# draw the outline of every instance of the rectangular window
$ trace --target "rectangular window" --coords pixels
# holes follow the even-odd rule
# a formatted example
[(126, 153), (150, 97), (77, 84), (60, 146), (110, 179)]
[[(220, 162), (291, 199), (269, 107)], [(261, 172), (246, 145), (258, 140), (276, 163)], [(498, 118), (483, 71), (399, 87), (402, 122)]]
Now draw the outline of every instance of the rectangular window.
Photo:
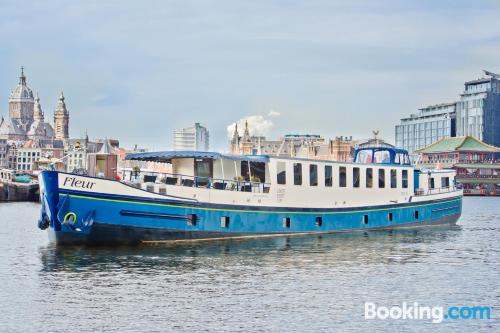
[(408, 170), (403, 170), (402, 173), (402, 188), (408, 188)]
[(389, 213), (388, 214), (388, 221), (391, 222), (393, 221), (393, 213), (391, 212)]
[(326, 165), (325, 168), (325, 187), (332, 187), (333, 182), (332, 171), (332, 166)]
[(373, 184), (373, 169), (371, 168), (367, 168), (366, 171), (366, 187), (368, 188), (372, 188)]
[(435, 180), (434, 178), (430, 178), (430, 186), (429, 184), (430, 189), (434, 189), (435, 187)]
[(302, 185), (302, 164), (300, 163), (294, 163), (293, 165), (294, 181), (294, 185)]
[(354, 167), (353, 170), (353, 187), (356, 188), (360, 187), (360, 169), (358, 167)]
[(286, 183), (286, 166), (285, 162), (277, 162), (277, 184), (285, 185)]
[(385, 169), (379, 169), (378, 172), (378, 187), (381, 188), (385, 188)]
[(339, 167), (339, 187), (346, 187), (346, 167)]
[(391, 169), (391, 188), (397, 188), (397, 170), (395, 169)]
[(448, 188), (449, 186), (449, 177), (442, 177), (441, 180), (441, 187), (444, 188)]
[(310, 164), (309, 167), (309, 174), (310, 186), (317, 186), (318, 184), (318, 173), (317, 171), (318, 169), (316, 164)]

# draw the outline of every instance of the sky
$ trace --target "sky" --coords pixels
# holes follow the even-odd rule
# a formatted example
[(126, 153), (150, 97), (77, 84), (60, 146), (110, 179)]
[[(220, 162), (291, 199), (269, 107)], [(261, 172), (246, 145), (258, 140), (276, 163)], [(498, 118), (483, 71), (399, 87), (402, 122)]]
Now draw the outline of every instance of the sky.
[(9, 94), (18, 81), (20, 67), (24, 65), (29, 87), (39, 92), (45, 116), (51, 118), (62, 89), (70, 112), (70, 136), (82, 137), (87, 130), (90, 138), (117, 138), (125, 148), (137, 145), (155, 150), (172, 148), (172, 130), (199, 122), (210, 130), (211, 150), (227, 151), (232, 124), (250, 119), (250, 132), (276, 138), (287, 133), (321, 134), (326, 137), (345, 136), (369, 138), (373, 129), (380, 130), (380, 137), (394, 141), (394, 127), (401, 119), (427, 105), (458, 100), (464, 82), (483, 76), (482, 69), (500, 72), (500, 1), (425, 1), (231, 0), (127, 1), (123, 0), (45, 1), (0, 0), (0, 115), (7, 116)]

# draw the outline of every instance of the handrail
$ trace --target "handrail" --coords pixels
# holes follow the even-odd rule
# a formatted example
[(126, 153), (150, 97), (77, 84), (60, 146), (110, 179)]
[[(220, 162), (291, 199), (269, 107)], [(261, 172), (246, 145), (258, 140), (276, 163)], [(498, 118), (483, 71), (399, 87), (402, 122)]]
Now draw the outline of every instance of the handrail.
[[(151, 176), (156, 178), (154, 183), (175, 186), (193, 187), (220, 190), (224, 190), (244, 192), (253, 192), (268, 193), (271, 185), (270, 183), (241, 180), (232, 180), (219, 178), (196, 176), (187, 175), (175, 173), (151, 172), (148, 172)], [(142, 181), (143, 184), (153, 183), (154, 182), (146, 182)], [(157, 181), (159, 177), (160, 182)]]
[(415, 195), (418, 196), (434, 194), (445, 193), (453, 192), (459, 190), (459, 188), (455, 185), (451, 185), (447, 187), (431, 188), (427, 189), (427, 191), (425, 191), (422, 189), (415, 189)]

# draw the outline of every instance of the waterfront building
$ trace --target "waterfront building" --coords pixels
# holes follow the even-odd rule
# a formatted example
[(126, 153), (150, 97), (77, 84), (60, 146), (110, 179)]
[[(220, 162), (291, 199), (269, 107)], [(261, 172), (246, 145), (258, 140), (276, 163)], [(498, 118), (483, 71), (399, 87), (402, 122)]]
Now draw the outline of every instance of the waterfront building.
[(87, 153), (94, 153), (98, 151), (99, 144), (96, 142), (91, 142), (88, 137), (88, 135), (85, 135), (85, 138), (79, 139), (70, 139), (66, 141), (65, 152), (65, 172), (75, 172), (79, 170), (87, 170)]
[(17, 145), (21, 143), (15, 143), (9, 144), (8, 142), (7, 147), (7, 152), (6, 157), (7, 169), (17, 170), (17, 163), (18, 159), (17, 152)]
[(71, 139), (65, 140), (64, 163), (66, 172), (71, 172), (84, 173), (88, 170), (89, 154), (95, 154), (102, 150), (104, 145), (110, 145), (114, 152), (119, 146), (119, 141), (115, 139), (99, 139), (95, 141), (90, 141), (88, 135), (85, 135), (85, 137), (80, 139)]
[(443, 138), (455, 136), (455, 116), (456, 102), (450, 103), (443, 103), (429, 106), (419, 109), (419, 112), (402, 119), (400, 124), (396, 125), (395, 132), (396, 146), (405, 149), (411, 154), (415, 151), (431, 144)]
[[(11, 92), (9, 98), (9, 114), (7, 118), (2, 117), (0, 121), (0, 139), (5, 139), (11, 141), (26, 141), (32, 139), (51, 139), (54, 135), (54, 131), (51, 125), (45, 121), (44, 114), (42, 110), (38, 94), (34, 95), (32, 90), (27, 84), (27, 79), (24, 73), (24, 69), (21, 67), (21, 75), (19, 78), (19, 82)], [(68, 131), (67, 124), (61, 124), (62, 130)]]
[(238, 129), (238, 125), (236, 124), (230, 144), (230, 149), (231, 154), (242, 155), (255, 155), (288, 156), (296, 156), (301, 153), (300, 150), (303, 149), (307, 152), (306, 146), (314, 144), (324, 143), (325, 139), (319, 135), (315, 134), (287, 134), (278, 140), (267, 140), (265, 136), (250, 135), (250, 129), (247, 121), (246, 120), (243, 135), (240, 136)]
[(196, 123), (191, 127), (183, 128), (174, 130), (174, 150), (205, 151), (209, 151), (209, 131), (205, 127), (200, 125), (200, 123)]
[(500, 146), (500, 75), (488, 71), (484, 71), (487, 77), (465, 82), (465, 89), (460, 96), (460, 100), (456, 102), (438, 104), (419, 109), (419, 113), (410, 115), (410, 117), (402, 118), (400, 124), (395, 127), (396, 146), (406, 149), (410, 154), (431, 144), (443, 138), (459, 136), (474, 136), (479, 140), (491, 145)]
[(310, 159), (325, 160), (347, 162), (352, 161), (353, 147), (353, 142), (352, 137), (350, 138), (340, 136), (333, 139), (323, 139), (322, 141), (302, 142), (295, 151), (293, 156)]
[(230, 144), (230, 153), (237, 155), (264, 155), (286, 157), (296, 157), (321, 160), (344, 161), (351, 161), (353, 149), (352, 142), (352, 137), (350, 138), (340, 136), (333, 139), (327, 139), (317, 134), (287, 134), (278, 140), (267, 140), (265, 136), (255, 136), (250, 134), (248, 122), (245, 122), (245, 128), (242, 136), (239, 135), (237, 123)]
[(488, 77), (465, 82), (464, 87), (464, 91), (460, 96), (460, 100), (457, 104), (456, 118), (457, 120), (457, 136), (473, 136), (489, 145), (500, 146), (500, 75), (486, 71), (484, 71)]
[(500, 161), (498, 158), (500, 155), (500, 148), (489, 145), (471, 136), (463, 136), (465, 137), (444, 138), (424, 148), (417, 150), (420, 155), (417, 165), (424, 168), (451, 168), (457, 170), (456, 181), (463, 185), (464, 195), (500, 195)]
[(59, 159), (63, 157), (64, 153), (64, 145), (62, 140), (28, 140), (21, 146), (16, 148), (17, 161), (14, 170), (30, 173), (34, 171), (35, 162), (38, 162), (41, 158), (54, 159)]
[(6, 139), (0, 139), (0, 169), (8, 167), (7, 166), (7, 148), (8, 148)]
[(289, 147), (282, 144), (282, 140), (266, 140), (265, 136), (250, 135), (250, 129), (249, 131), (248, 121), (246, 121), (243, 135), (239, 136), (238, 126), (236, 122), (232, 138), (230, 142), (230, 153), (238, 155), (256, 155), (261, 154), (278, 155), (282, 154), (287, 156)]

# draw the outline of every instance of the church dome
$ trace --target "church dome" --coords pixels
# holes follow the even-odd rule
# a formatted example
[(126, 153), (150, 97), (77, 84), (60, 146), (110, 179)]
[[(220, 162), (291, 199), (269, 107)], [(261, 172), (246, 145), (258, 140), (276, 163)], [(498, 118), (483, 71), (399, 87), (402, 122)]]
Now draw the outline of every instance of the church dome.
[(23, 68), (21, 68), (21, 73), (20, 80), (18, 84), (12, 91), (9, 98), (9, 101), (26, 101), (33, 102), (34, 100), (34, 96), (33, 92), (27, 85), (26, 81), (26, 77), (24, 74)]

